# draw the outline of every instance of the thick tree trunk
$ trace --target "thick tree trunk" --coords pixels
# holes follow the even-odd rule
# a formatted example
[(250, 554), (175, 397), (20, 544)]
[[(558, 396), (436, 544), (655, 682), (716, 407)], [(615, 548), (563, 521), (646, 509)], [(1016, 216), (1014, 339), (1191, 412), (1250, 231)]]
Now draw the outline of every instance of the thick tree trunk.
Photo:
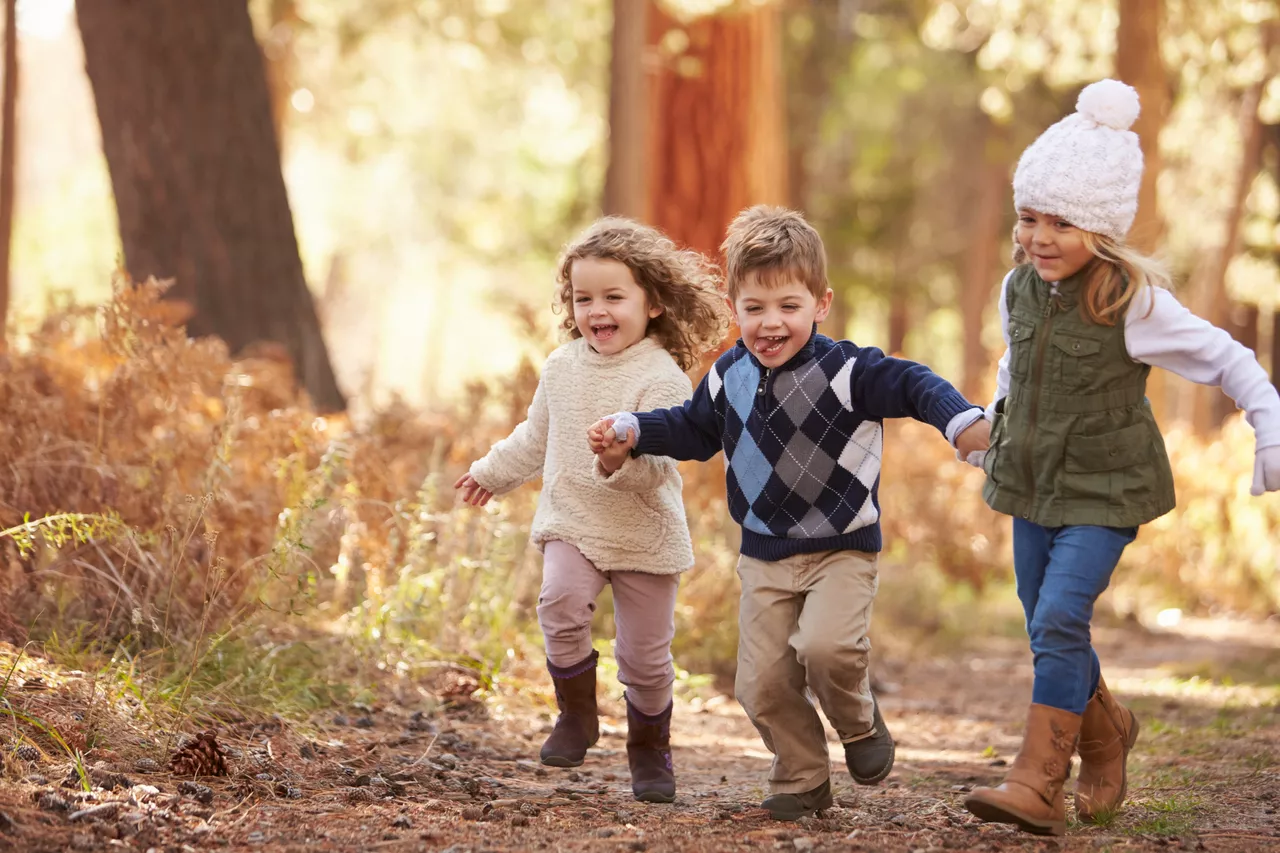
[(1128, 239), (1129, 243), (1150, 252), (1158, 246), (1163, 236), (1163, 221), (1159, 210), (1157, 188), (1161, 167), (1160, 136), (1169, 114), (1172, 103), (1171, 83), (1160, 53), (1160, 43), (1165, 17), (1165, 0), (1120, 0), (1115, 67), (1117, 76), (1138, 91), (1142, 109), (1133, 129), (1139, 136), (1145, 167), (1140, 190), (1137, 217)]
[(994, 123), (982, 113), (982, 161), (978, 166), (977, 185), (969, 231), (968, 248), (964, 263), (960, 308), (963, 332), (963, 393), (974, 402), (981, 398), (990, 368), (990, 359), (982, 338), (986, 311), (994, 299), (1000, 270), (1001, 229), (1008, 196), (1010, 156), (1006, 129)]
[(644, 62), (647, 32), (647, 3), (630, 0), (613, 0), (612, 54), (610, 63), (609, 142), (609, 160), (604, 189), (603, 211), (607, 214), (616, 214), (643, 220), (648, 218), (645, 175), (647, 101)]
[[(1127, 241), (1148, 252), (1155, 250), (1164, 238), (1164, 221), (1159, 209), (1158, 180), (1161, 169), (1160, 137), (1172, 107), (1172, 84), (1160, 52), (1160, 43), (1165, 21), (1165, 0), (1120, 0), (1115, 76), (1137, 89), (1141, 103), (1141, 111), (1133, 129), (1139, 136), (1145, 167), (1140, 187), (1138, 212)], [(1170, 409), (1169, 390), (1170, 376), (1157, 368), (1148, 381), (1148, 392), (1154, 412), (1159, 417), (1167, 416)]]
[(1273, 386), (1280, 390), (1280, 309), (1276, 309), (1272, 317), (1272, 328), (1270, 346), (1270, 355), (1271, 377)]
[[(1242, 146), (1232, 202), (1226, 218), (1223, 241), (1198, 270), (1195, 307), (1198, 314), (1218, 326), (1229, 329), (1233, 310), (1227, 293), (1226, 276), (1230, 263), (1240, 249), (1240, 229), (1250, 189), (1262, 163), (1265, 129), (1258, 115), (1258, 109), (1265, 89), (1270, 79), (1270, 56), (1277, 44), (1278, 28), (1273, 24), (1263, 25), (1263, 49), (1267, 57), (1268, 72), (1245, 91), (1240, 104), (1240, 129)], [(1218, 389), (1191, 385), (1189, 392), (1192, 422), (1196, 432), (1203, 435), (1220, 425), (1224, 416), (1235, 409)]]
[(17, 152), (17, 125), (16, 114), (18, 79), (16, 12), (17, 0), (6, 0), (5, 5), (3, 84), (2, 103), (0, 103), (0, 350), (7, 345), (7, 320), (11, 296), (11, 252), (14, 221)]
[(171, 296), (188, 301), (194, 310), (188, 326), (193, 335), (220, 335), (235, 353), (256, 342), (273, 341), (285, 347), (316, 406), (329, 412), (343, 407), (302, 267), (282, 173), (263, 63), (245, 0), (202, 0), (198, 3), (175, 3), (170, 0), (77, 0), (76, 7), (118, 212), (126, 264), (134, 276), (176, 277)]
[(705, 17), (681, 25), (658, 4), (651, 2), (648, 27), (650, 48), (659, 59), (650, 78), (650, 105), (648, 170), (649, 208), (652, 221), (678, 242), (716, 258), (728, 222), (744, 208), (756, 203), (787, 204), (787, 147), (784, 123), (785, 110), (778, 7), (772, 3), (745, 11)]

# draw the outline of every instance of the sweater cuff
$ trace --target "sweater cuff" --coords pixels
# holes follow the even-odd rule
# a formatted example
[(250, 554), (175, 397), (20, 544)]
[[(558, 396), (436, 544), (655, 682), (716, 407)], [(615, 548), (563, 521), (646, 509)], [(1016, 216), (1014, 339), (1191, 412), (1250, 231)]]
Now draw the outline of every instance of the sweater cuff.
[(670, 436), (666, 419), (661, 413), (637, 413), (635, 416), (639, 424), (639, 439), (633, 451), (633, 455), (647, 454), (656, 455), (670, 455), (664, 452)]
[(955, 418), (959, 415), (966, 414), (972, 410), (980, 408), (969, 402), (964, 396), (954, 389), (951, 389), (929, 406), (929, 422), (951, 441), (952, 435), (949, 431)]
[(985, 417), (985, 410), (975, 407), (956, 414), (947, 425), (944, 433), (948, 442), (955, 448), (958, 436), (975, 422)]

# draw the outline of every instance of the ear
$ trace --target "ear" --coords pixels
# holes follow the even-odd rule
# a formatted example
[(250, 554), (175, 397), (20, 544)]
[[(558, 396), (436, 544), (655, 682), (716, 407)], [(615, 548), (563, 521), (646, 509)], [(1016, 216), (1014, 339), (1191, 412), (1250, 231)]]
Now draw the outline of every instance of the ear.
[(832, 289), (827, 288), (823, 296), (818, 302), (817, 309), (815, 315), (815, 323), (820, 323), (826, 318), (830, 311), (834, 295)]
[(660, 305), (657, 305), (648, 307), (648, 317), (652, 319), (656, 318), (664, 313), (665, 311), (664, 307)]

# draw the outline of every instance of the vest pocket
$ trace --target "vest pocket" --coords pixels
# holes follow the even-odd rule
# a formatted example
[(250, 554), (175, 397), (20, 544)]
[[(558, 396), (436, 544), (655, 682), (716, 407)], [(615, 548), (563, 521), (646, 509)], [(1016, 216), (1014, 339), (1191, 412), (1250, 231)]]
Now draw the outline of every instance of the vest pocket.
[(1065, 448), (1064, 470), (1069, 474), (1086, 474), (1119, 470), (1146, 462), (1150, 455), (1152, 444), (1149, 428), (1146, 423), (1137, 423), (1116, 431), (1094, 436), (1068, 436)]
[(1062, 384), (1069, 387), (1076, 387), (1089, 383), (1094, 379), (1101, 359), (1097, 357), (1102, 345), (1100, 341), (1091, 338), (1062, 334), (1053, 336), (1052, 343), (1059, 352), (1057, 358), (1059, 365), (1059, 379)]
[(1032, 341), (1035, 331), (1035, 325), (1016, 317), (1011, 317), (1008, 326), (1010, 357), (1010, 372), (1012, 376), (1025, 379), (1030, 375), (1030, 364), (1032, 356)]

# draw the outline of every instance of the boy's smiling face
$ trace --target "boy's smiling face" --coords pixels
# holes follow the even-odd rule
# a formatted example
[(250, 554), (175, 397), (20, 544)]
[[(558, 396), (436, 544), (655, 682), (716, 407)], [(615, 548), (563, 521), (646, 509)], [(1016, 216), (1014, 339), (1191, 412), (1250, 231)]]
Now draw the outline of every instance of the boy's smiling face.
[(766, 368), (780, 367), (792, 358), (809, 340), (815, 323), (820, 323), (829, 313), (833, 295), (829, 287), (819, 300), (796, 276), (773, 276), (768, 284), (762, 283), (758, 275), (749, 273), (739, 285), (732, 304), (745, 345)]

